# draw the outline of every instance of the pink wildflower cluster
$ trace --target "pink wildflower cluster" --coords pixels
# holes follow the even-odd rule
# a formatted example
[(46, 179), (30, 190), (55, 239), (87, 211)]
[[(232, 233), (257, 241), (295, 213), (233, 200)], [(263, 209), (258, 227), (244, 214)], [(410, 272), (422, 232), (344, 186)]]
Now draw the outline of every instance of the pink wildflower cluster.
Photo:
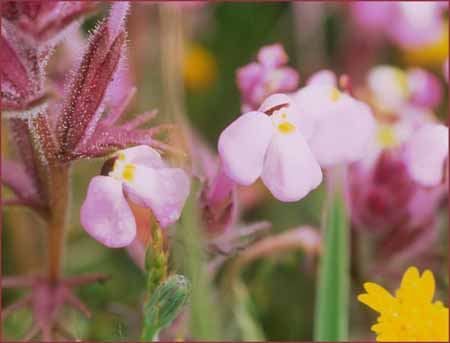
[[(438, 235), (438, 221), (436, 217), (436, 209), (440, 207), (445, 196), (448, 179), (447, 165), (448, 157), (448, 128), (436, 121), (431, 109), (439, 103), (436, 93), (441, 95), (439, 85), (432, 75), (427, 76), (425, 71), (417, 70), (406, 73), (401, 70), (386, 66), (372, 68), (368, 76), (367, 85), (377, 120), (377, 132), (364, 159), (352, 165), (350, 169), (349, 186), (353, 219), (358, 228), (370, 230), (376, 234), (380, 248), (377, 253), (385, 256), (400, 255), (407, 253), (413, 255), (424, 251)], [(418, 79), (418, 73), (422, 76), (422, 82), (415, 83)], [(434, 95), (429, 94), (431, 88), (436, 90)]]
[[(288, 95), (284, 94), (275, 94), (268, 97), (257, 110), (244, 113), (224, 130), (219, 139), (218, 148), (227, 175), (238, 184), (250, 185), (260, 177), (275, 197), (282, 201), (296, 201), (304, 197), (321, 183), (322, 179), (321, 167), (331, 167), (339, 164), (352, 162), (363, 157), (370, 141), (375, 132), (375, 124), (369, 106), (355, 99), (350, 94), (338, 90), (334, 74), (327, 72), (328, 77), (322, 77), (323, 73), (312, 78), (309, 84)], [(251, 134), (257, 131), (257, 135)]]

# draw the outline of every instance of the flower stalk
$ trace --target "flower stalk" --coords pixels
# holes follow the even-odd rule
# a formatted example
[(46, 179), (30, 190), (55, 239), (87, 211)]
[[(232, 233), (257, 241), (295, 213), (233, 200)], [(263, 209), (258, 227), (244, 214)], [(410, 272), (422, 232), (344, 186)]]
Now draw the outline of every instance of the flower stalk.
[(52, 283), (57, 283), (60, 277), (64, 250), (64, 242), (68, 213), (70, 189), (69, 175), (70, 171), (69, 165), (65, 164), (64, 165), (52, 166), (50, 168), (50, 204), (51, 212), (48, 227), (48, 238), (49, 280)]
[(149, 298), (151, 297), (159, 285), (166, 280), (168, 272), (168, 254), (165, 248), (165, 241), (163, 229), (159, 225), (155, 223), (152, 228), (151, 233), (151, 242), (147, 248), (146, 255), (146, 261), (145, 259), (147, 274), (147, 294)]
[(328, 192), (329, 196), (323, 228), (323, 244), (318, 273), (318, 284), (315, 313), (314, 334), (315, 340), (344, 341), (348, 339), (349, 311), (350, 260), (349, 251), (350, 233), (344, 187), (345, 170), (337, 166), (328, 173)]

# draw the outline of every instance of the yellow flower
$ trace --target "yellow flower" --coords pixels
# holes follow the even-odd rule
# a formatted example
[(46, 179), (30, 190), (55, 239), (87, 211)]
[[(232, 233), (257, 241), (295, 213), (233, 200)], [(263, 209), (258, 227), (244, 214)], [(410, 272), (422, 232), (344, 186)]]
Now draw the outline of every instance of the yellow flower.
[(190, 90), (195, 91), (202, 90), (208, 88), (214, 81), (216, 79), (217, 69), (216, 61), (213, 55), (206, 49), (200, 45), (195, 43), (192, 43), (187, 47), (184, 59), (183, 68), (183, 74), (186, 87)]
[(419, 271), (414, 267), (410, 267), (404, 274), (401, 284), (394, 297), (382, 287), (374, 283), (368, 282), (363, 285), (367, 293), (358, 295), (358, 300), (379, 313), (378, 322), (370, 328), (377, 334), (377, 341), (381, 342), (392, 341), (418, 341), (437, 342), (439, 341), (448, 342), (449, 338), (449, 314), (448, 309), (439, 301), (432, 303), (435, 289), (435, 284), (434, 277), (431, 271), (427, 270), (420, 276)]

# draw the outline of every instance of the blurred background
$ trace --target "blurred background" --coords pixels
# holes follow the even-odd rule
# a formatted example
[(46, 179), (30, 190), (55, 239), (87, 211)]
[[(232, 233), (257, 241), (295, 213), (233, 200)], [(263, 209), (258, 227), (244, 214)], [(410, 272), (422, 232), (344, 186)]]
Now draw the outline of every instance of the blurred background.
[[(436, 75), (444, 88), (444, 95), (434, 113), (447, 124), (448, 95), (443, 66), (448, 54), (448, 10), (442, 11), (442, 34), (430, 43), (419, 45), (400, 44), (378, 28), (373, 30), (363, 24), (369, 20), (357, 15), (355, 6), (331, 2), (303, 2), (176, 4), (161, 4), (134, 1), (128, 21), (129, 41), (128, 57), (132, 82), (137, 85), (137, 94), (127, 112), (128, 117), (156, 107), (160, 111), (156, 122), (171, 122), (173, 105), (166, 91), (167, 84), (168, 44), (173, 34), (182, 33), (182, 75), (175, 81), (182, 103), (181, 111), (194, 129), (215, 152), (218, 135), (240, 113), (241, 101), (236, 82), (236, 70), (254, 60), (259, 49), (266, 44), (282, 43), (289, 57), (288, 64), (299, 72), (301, 86), (315, 72), (322, 69), (331, 69), (339, 75), (344, 73), (350, 76), (354, 90), (365, 84), (368, 71), (376, 65), (387, 64), (402, 68), (421, 67)], [(145, 281), (143, 273), (124, 249), (108, 249), (89, 237), (79, 225), (79, 209), (91, 177), (99, 174), (103, 161), (86, 160), (76, 163), (72, 175), (73, 189), (70, 221), (65, 258), (65, 275), (75, 275), (88, 272), (100, 272), (111, 276), (108, 282), (84, 286), (77, 291), (79, 296), (93, 311), (90, 321), (71, 310), (66, 311), (67, 325), (78, 339), (97, 341), (124, 341), (138, 338), (141, 327), (141, 310)], [(219, 293), (213, 303), (213, 308), (221, 318), (219, 338), (233, 340), (246, 339), (256, 331), (256, 336), (266, 340), (290, 341), (312, 339), (316, 269), (317, 262), (314, 254), (300, 249), (265, 256), (249, 264), (241, 274), (246, 309), (242, 313), (229, 297), (220, 290), (224, 287), (221, 272), (213, 281)], [(389, 264), (390, 258), (378, 261), (371, 256), (371, 232), (357, 232), (360, 258), (358, 272), (352, 273), (350, 339), (371, 339), (370, 326), (376, 316), (356, 301), (356, 295), (362, 291), (362, 282), (378, 278), (389, 289), (395, 288), (406, 266), (419, 262), (437, 272), (438, 298), (446, 299), (447, 289), (448, 226), (446, 205), (439, 212), (439, 235), (422, 254)], [(38, 272), (45, 266), (45, 231), (40, 220), (24, 208), (4, 208), (2, 219), (2, 275), (14, 275)], [(272, 223), (271, 228), (264, 232), (265, 237), (304, 225), (319, 229), (325, 190), (323, 185), (300, 202), (287, 204), (277, 201), (259, 183), (248, 189), (242, 189), (239, 196), (246, 203), (240, 222), (247, 223), (264, 220)], [(31, 325), (31, 314), (24, 308), (3, 321), (3, 338), (17, 341)], [(74, 49), (72, 41), (65, 41), (57, 50), (49, 63), (49, 75), (57, 78), (65, 62), (63, 49)], [(175, 235), (170, 247), (180, 255), (173, 260), (173, 270), (180, 270), (191, 257), (191, 251), (180, 243)], [(88, 18), (81, 27), (84, 36), (107, 14), (108, 4), (101, 3), (97, 14)], [(1, 301), (6, 306), (23, 293), (16, 290), (4, 290)], [(174, 327), (161, 336), (170, 339), (187, 337), (181, 328)], [(2, 142), (3, 154), (14, 154), (3, 127)], [(208, 320), (209, 314), (204, 312), (204, 320)]]

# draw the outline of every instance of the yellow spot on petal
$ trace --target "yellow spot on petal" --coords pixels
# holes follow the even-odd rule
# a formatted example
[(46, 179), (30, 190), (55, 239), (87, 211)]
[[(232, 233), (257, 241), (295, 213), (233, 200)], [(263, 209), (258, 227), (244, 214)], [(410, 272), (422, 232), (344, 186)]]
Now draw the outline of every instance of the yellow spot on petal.
[(281, 118), (284, 119), (288, 118), (287, 117), (287, 115), (288, 114), (285, 113), (281, 114)]
[(134, 177), (134, 173), (136, 168), (135, 165), (130, 164), (126, 164), (124, 168), (122, 174), (122, 178), (127, 181), (132, 181)]
[(294, 131), (295, 131), (296, 127), (292, 123), (285, 121), (278, 124), (278, 130), (282, 133), (286, 134), (291, 133)]
[(421, 276), (416, 267), (410, 267), (404, 274), (401, 284), (394, 297), (382, 287), (373, 283), (365, 283), (364, 287), (367, 293), (358, 295), (358, 300), (375, 310), (380, 314), (375, 325), (370, 328), (377, 334), (377, 341), (408, 341), (447, 342), (449, 338), (449, 329), (448, 324), (449, 316), (448, 309), (439, 301), (433, 302), (434, 291), (435, 287), (434, 277), (431, 271), (425, 271)]
[(341, 94), (339, 90), (337, 88), (333, 87), (333, 89), (331, 91), (330, 97), (331, 101), (335, 102), (340, 98)]
[(399, 145), (399, 141), (397, 137), (396, 133), (393, 127), (388, 125), (383, 125), (378, 129), (377, 138), (379, 145), (383, 148), (393, 148)]
[(395, 70), (394, 73), (394, 77), (398, 84), (403, 94), (408, 95), (409, 93), (409, 88), (407, 76), (405, 72), (401, 70)]
[(118, 155), (118, 160), (123, 161), (125, 160), (125, 154), (122, 152), (121, 151)]

